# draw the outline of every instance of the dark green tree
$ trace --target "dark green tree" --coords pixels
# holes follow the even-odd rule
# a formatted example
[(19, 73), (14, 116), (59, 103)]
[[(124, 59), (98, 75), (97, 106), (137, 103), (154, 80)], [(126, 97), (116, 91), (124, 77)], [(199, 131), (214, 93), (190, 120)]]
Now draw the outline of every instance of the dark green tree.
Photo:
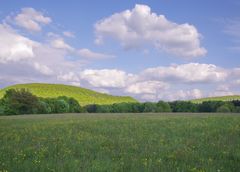
[(86, 111), (89, 113), (96, 113), (97, 109), (97, 105), (95, 104), (90, 104), (86, 106), (85, 107)]
[(69, 112), (69, 105), (64, 99), (58, 98), (57, 99), (55, 102), (55, 105), (56, 113), (65, 113)]
[(132, 108), (132, 112), (135, 113), (142, 113), (144, 111), (144, 107), (143, 103), (131, 103)]
[(69, 106), (69, 111), (67, 112), (74, 113), (79, 113), (83, 111), (79, 103), (78, 102), (78, 101), (71, 97), (70, 98), (65, 96), (62, 96), (57, 98), (58, 99), (62, 99), (66, 102), (67, 102)]
[(39, 101), (38, 110), (38, 114), (48, 114), (52, 112), (51, 106), (46, 102), (44, 100), (40, 99)]
[(0, 99), (0, 115), (4, 115), (4, 107), (2, 99)]
[(156, 103), (150, 102), (145, 102), (144, 104), (143, 102), (144, 108), (143, 112), (157, 112), (158, 107), (157, 107)]
[(156, 104), (157, 107), (157, 111), (155, 112), (171, 112), (172, 111), (170, 106), (168, 102), (160, 101)]
[(173, 101), (175, 102), (170, 102), (170, 105), (173, 112), (196, 112), (198, 111), (197, 106), (198, 108), (197, 104), (195, 104), (189, 101)]
[(205, 101), (200, 104), (199, 105), (199, 112), (216, 112), (219, 107), (225, 104), (224, 103), (223, 101)]
[(217, 108), (216, 112), (225, 112), (226, 113), (231, 112), (231, 110), (228, 106), (227, 104), (225, 104), (221, 105), (221, 106)]
[(25, 114), (33, 114), (37, 113), (38, 107), (38, 102), (39, 104), (38, 98), (26, 89), (11, 89), (7, 90), (3, 98), (2, 99), (2, 104), (4, 108), (4, 114), (10, 115)]

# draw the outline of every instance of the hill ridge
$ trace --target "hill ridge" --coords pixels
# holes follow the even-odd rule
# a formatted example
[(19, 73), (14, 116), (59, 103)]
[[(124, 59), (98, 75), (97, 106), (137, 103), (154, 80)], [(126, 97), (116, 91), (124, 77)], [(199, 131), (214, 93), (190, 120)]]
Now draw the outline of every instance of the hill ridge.
[(15, 89), (25, 88), (27, 89), (35, 95), (39, 97), (50, 97), (48, 98), (62, 96), (72, 97), (76, 99), (81, 105), (94, 104), (109, 104), (125, 102), (136, 102), (138, 101), (129, 96), (116, 96), (104, 93), (102, 93), (89, 89), (81, 87), (70, 85), (61, 84), (45, 83), (27, 83), (25, 84), (18, 84), (9, 86), (2, 89), (0, 89), (0, 98), (4, 95), (5, 91), (12, 88)]
[(221, 96), (207, 97), (196, 99), (189, 100), (192, 102), (195, 103), (200, 103), (204, 101), (229, 101), (236, 100), (240, 100), (240, 95), (228, 95), (224, 96)]

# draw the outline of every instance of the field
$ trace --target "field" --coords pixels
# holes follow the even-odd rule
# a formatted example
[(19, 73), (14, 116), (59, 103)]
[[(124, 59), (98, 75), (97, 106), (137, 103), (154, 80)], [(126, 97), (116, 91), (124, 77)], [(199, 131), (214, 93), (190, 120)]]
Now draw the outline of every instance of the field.
[(64, 96), (71, 97), (75, 98), (80, 104), (81, 105), (94, 104), (109, 104), (125, 102), (137, 102), (136, 100), (131, 97), (127, 96), (114, 96), (106, 94), (101, 93), (87, 89), (79, 87), (66, 85), (56, 84), (55, 84), (54, 84), (32, 83), (34, 84), (20, 84), (7, 87), (1, 90), (0, 91), (0, 98), (4, 96), (5, 91), (9, 89), (17, 89), (24, 88), (29, 90), (30, 92), (39, 97), (44, 97), (44, 98), (48, 97), (53, 98), (60, 96)]
[(202, 103), (204, 101), (229, 101), (236, 100), (240, 100), (240, 95), (234, 95), (230, 96), (226, 96), (214, 97), (209, 97), (198, 99), (191, 100), (191, 102), (196, 103)]
[(158, 114), (55, 114), (53, 115), (36, 115), (4, 116), (0, 117), (0, 171), (22, 171), (26, 172), (39, 171), (54, 171), (58, 172), (73, 171), (161, 171), (172, 172), (177, 171), (202, 172), (207, 171), (224, 172), (230, 172), (239, 171), (240, 167), (240, 115), (236, 114)]

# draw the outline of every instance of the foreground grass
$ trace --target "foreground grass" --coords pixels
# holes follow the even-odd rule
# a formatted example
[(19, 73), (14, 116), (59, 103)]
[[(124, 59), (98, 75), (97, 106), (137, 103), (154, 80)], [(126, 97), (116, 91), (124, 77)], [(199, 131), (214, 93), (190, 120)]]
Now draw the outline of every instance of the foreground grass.
[(224, 171), (239, 171), (240, 167), (240, 115), (225, 115), (221, 114), (209, 115), (183, 115), (185, 114), (178, 115), (142, 114), (134, 115), (130, 114), (120, 115), (115, 114), (103, 115), (98, 114), (93, 115), (65, 114), (63, 115), (40, 115), (0, 117), (0, 171), (55, 171), (59, 172), (68, 171), (165, 171), (169, 172), (178, 171), (190, 171), (194, 172), (213, 171), (219, 172)]

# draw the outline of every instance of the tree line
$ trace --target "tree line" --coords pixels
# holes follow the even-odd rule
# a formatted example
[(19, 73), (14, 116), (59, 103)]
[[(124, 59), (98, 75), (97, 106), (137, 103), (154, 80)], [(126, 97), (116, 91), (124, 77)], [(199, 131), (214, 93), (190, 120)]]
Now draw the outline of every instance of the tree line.
[(55, 98), (44, 98), (38, 97), (34, 95), (26, 89), (8, 89), (2, 99), (0, 99), (0, 115), (8, 115), (31, 114), (40, 114), (63, 113), (146, 113), (169, 112), (232, 112), (240, 112), (240, 100), (226, 101), (206, 101), (198, 104), (187, 101), (180, 101), (166, 102), (162, 101), (156, 102), (132, 103), (118, 103), (107, 105), (102, 105), (94, 104), (82, 106), (73, 98), (63, 96)]

